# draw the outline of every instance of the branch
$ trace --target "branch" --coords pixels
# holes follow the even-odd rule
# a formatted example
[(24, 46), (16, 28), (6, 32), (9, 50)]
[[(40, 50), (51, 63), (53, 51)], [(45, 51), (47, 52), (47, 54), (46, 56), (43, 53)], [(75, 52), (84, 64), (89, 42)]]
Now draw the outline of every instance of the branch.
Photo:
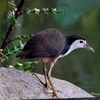
[[(14, 30), (14, 25), (10, 24), (10, 25), (7, 32), (6, 36), (3, 42), (1, 47), (2, 51), (2, 53), (4, 53), (6, 49), (6, 47), (9, 42), (8, 42), (12, 34), (13, 28)], [(16, 19), (20, 16), (20, 12), (26, 0), (21, 0), (17, 8), (17, 11), (15, 11), (15, 19)]]

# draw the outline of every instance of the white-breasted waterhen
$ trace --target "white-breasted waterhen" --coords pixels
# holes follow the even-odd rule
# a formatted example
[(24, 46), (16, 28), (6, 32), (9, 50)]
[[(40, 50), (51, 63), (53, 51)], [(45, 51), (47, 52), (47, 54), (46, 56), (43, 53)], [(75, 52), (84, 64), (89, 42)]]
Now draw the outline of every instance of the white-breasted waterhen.
[[(31, 38), (28, 41), (25, 45), (22, 51), (15, 57), (19, 57), (23, 59), (26, 58), (30, 58), (40, 61), (44, 62), (43, 63), (43, 70), (45, 78), (46, 85), (51, 87), (53, 91), (53, 94), (58, 98), (60, 97), (57, 94), (57, 93), (56, 89), (55, 89), (51, 79), (51, 72), (54, 65), (59, 58), (66, 56), (72, 51), (79, 48), (85, 48), (90, 50), (94, 52), (93, 48), (88, 44), (83, 36), (76, 34), (68, 36), (64, 34), (58, 30), (56, 29), (50, 28), (45, 30), (44, 30), (36, 34)], [(49, 62), (50, 62), (50, 68), (48, 72), (46, 68), (46, 63)]]

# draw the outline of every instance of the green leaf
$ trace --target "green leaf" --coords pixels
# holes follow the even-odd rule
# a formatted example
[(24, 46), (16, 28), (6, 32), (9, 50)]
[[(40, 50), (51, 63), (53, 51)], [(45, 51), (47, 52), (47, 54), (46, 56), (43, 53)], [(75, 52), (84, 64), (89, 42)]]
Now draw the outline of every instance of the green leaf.
[(11, 39), (12, 41), (17, 40), (30, 39), (33, 35), (34, 34), (28, 35), (29, 34), (25, 35), (19, 36), (21, 35), (19, 35), (14, 38)]
[(33, 11), (35, 14), (40, 14), (40, 9), (34, 8)]
[(11, 17), (10, 20), (9, 20), (12, 25), (15, 25), (16, 21), (17, 20), (13, 17)]
[(25, 9), (24, 13), (29, 14), (31, 13), (31, 9), (30, 11), (27, 7), (26, 10)]
[(13, 55), (18, 52), (22, 50), (24, 46), (24, 44), (20, 43), (20, 45), (19, 46), (15, 46), (14, 44), (14, 48), (10, 49), (7, 49), (5, 53), (3, 54), (3, 58), (8, 59), (9, 56), (12, 55)]
[(14, 26), (20, 26), (20, 24), (18, 20), (16, 18), (15, 20), (15, 15), (14, 11), (9, 11), (7, 17), (8, 21)]
[(29, 14), (33, 13), (38, 14), (40, 13), (40, 10), (36, 8), (35, 8), (31, 10), (27, 8), (25, 8), (27, 9), (23, 12)]
[(15, 0), (8, 0), (8, 4), (10, 8), (10, 9), (15, 10), (16, 5), (14, 1)]
[[(13, 65), (13, 67), (20, 70), (29, 72), (32, 71), (34, 64), (37, 64), (37, 62), (35, 61), (30, 62), (32, 61), (27, 61), (22, 64), (23, 63), (16, 63), (14, 67)], [(10, 64), (8, 67), (12, 67)]]
[(43, 8), (41, 11), (41, 13), (49, 14), (49, 9), (47, 8)]

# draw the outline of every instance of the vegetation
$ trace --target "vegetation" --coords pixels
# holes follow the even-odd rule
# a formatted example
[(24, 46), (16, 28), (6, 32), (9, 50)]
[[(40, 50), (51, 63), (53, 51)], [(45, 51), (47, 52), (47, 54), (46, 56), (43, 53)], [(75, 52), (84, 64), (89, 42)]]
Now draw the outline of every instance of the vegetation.
[[(22, 50), (24, 46), (24, 44), (22, 44), (22, 40), (27, 39), (28, 39), (33, 36), (33, 34), (29, 35), (30, 34), (19, 36), (21, 35), (19, 35), (15, 37), (11, 38), (11, 36), (13, 33), (14, 26), (15, 27), (19, 27), (17, 26), (21, 27), (21, 23), (19, 21), (19, 16), (21, 16), (23, 14), (47, 14), (47, 15), (52, 14), (65, 14), (65, 11), (56, 10), (56, 8), (52, 9), (54, 8), (44, 8), (40, 9), (34, 8), (31, 10), (27, 8), (23, 11), (21, 11), (26, 1), (27, 0), (21, 0), (18, 6), (16, 5), (14, 0), (8, 0), (8, 3), (7, 1), (9, 8), (7, 16), (7, 19), (9, 23), (10, 24), (6, 35), (4, 34), (6, 33), (0, 32), (0, 33), (2, 37), (2, 41), (3, 39), (0, 51), (1, 56), (0, 54), (0, 57), (1, 63), (5, 61), (7, 58), (8, 60), (10, 55), (14, 55)], [(31, 71), (32, 67), (32, 65), (36, 63), (34, 60), (34, 62), (30, 62), (26, 61), (26, 62), (22, 64), (20, 63), (15, 64), (15, 66), (14, 67), (21, 70), (27, 71)], [(11, 43), (13, 43), (13, 48), (8, 48), (7, 45)], [(21, 44), (17, 46), (15, 42), (15, 40), (18, 40), (20, 43)], [(8, 65), (7, 67), (13, 67), (12, 65)]]
[[(84, 49), (76, 50), (70, 54), (66, 57), (58, 60), (53, 69), (52, 76), (57, 78), (64, 79), (75, 84), (90, 93), (94, 92), (99, 94), (100, 90), (100, 52), (100, 48), (99, 44), (100, 40), (100, 0), (26, 0), (21, 10), (21, 15), (17, 18), (17, 22), (18, 22), (17, 26), (14, 26), (10, 39), (12, 41), (7, 44), (5, 52), (3, 54), (1, 66), (5, 67), (8, 65), (12, 65), (9, 67), (15, 66), (17, 61), (18, 63), (19, 64), (23, 64), (28, 61), (33, 62), (32, 60), (26, 59), (28, 60), (20, 59), (15, 57), (16, 53), (8, 55), (9, 53), (10, 53), (15, 49), (14, 46), (20, 46), (24, 46), (25, 42), (30, 38), (19, 39), (18, 40), (19, 36), (23, 38), (23, 36), (30, 36), (35, 34), (38, 32), (43, 30), (47, 28), (54, 28), (58, 29), (64, 33), (69, 35), (77, 33), (82, 35), (86, 38), (88, 43), (94, 48), (95, 52), (96, 53), (88, 52), (90, 51)], [(0, 48), (6, 35), (10, 24), (9, 19), (7, 22), (7, 14), (11, 11), (12, 11), (11, 7), (8, 8), (8, 4), (7, 0), (1, 0), (0, 3), (0, 9), (1, 7), (0, 14)], [(42, 10), (43, 8), (47, 8), (49, 9), (53, 8), (55, 11), (55, 8), (62, 11), (62, 10), (66, 11), (66, 14), (51, 14), (53, 13), (46, 14), (42, 13), (36, 14), (34, 12), (30, 13), (35, 8)], [(39, 64), (32, 64), (32, 71), (37, 72), (42, 74), (42, 65), (41, 63)], [(18, 4), (19, 5), (21, 0), (15, 0), (15, 8), (18, 8)], [(15, 67), (19, 69), (24, 67)], [(7, 51), (9, 51), (9, 52), (7, 55)], [(4, 58), (7, 57), (8, 59)], [(28, 12), (26, 13), (27, 10)]]

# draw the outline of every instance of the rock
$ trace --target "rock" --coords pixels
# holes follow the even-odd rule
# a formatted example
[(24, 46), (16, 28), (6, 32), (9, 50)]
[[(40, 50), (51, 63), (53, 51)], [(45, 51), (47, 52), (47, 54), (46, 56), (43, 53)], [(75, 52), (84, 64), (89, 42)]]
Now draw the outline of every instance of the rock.
[[(12, 68), (2, 68), (4, 67), (0, 68), (0, 100), (7, 100), (24, 99), (40, 99), (57, 98), (51, 94), (45, 92), (50, 92), (50, 90), (47, 90), (44, 86), (44, 85), (40, 83), (38, 79), (37, 80), (36, 76), (31, 73), (25, 72), (20, 71)], [(56, 93), (62, 98), (94, 98), (94, 96), (93, 96), (80, 88), (74, 85), (73, 84), (66, 81), (54, 78), (52, 78), (53, 82), (54, 85), (57, 90), (58, 90), (60, 91)], [(44, 81), (44, 76), (39, 74), (37, 74), (39, 78), (43, 81)]]

